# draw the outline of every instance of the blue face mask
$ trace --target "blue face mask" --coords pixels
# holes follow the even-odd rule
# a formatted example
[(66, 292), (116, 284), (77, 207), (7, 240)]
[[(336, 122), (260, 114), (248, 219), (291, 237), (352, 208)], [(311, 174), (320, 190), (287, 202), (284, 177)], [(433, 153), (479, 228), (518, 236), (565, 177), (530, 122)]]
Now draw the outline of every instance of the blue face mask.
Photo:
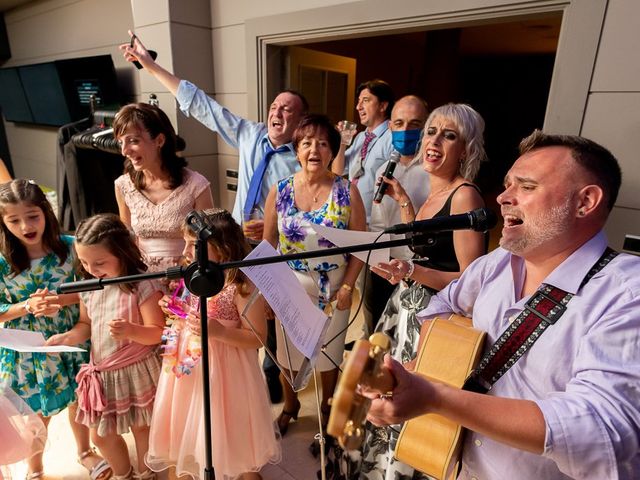
[(403, 156), (410, 156), (415, 154), (422, 135), (422, 129), (410, 129), (412, 130), (396, 131), (392, 131), (392, 143), (394, 148)]

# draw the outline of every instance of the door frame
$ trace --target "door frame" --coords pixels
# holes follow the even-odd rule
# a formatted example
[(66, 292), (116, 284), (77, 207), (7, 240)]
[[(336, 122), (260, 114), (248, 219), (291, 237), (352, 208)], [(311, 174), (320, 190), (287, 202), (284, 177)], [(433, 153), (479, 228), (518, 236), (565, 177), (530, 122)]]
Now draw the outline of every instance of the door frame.
[(246, 20), (248, 111), (250, 118), (265, 119), (270, 98), (266, 98), (267, 45), (302, 45), (306, 43), (437, 29), (458, 28), (494, 23), (536, 18), (552, 13), (562, 13), (563, 16), (543, 128), (549, 132), (578, 135), (581, 131), (608, 0), (542, 0), (525, 2), (509, 0), (409, 0), (390, 3), (386, 0), (365, 0)]

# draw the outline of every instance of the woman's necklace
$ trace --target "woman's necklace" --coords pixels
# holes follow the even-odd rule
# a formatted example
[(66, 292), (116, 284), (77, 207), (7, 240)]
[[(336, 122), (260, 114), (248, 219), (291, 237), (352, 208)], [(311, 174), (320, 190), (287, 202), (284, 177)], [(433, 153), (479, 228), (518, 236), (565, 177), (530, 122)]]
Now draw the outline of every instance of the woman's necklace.
[(448, 184), (434, 192), (431, 192), (428, 197), (430, 198), (435, 197), (441, 194), (450, 190), (456, 181), (457, 179), (455, 178), (448, 183)]
[(314, 204), (318, 203), (318, 197), (324, 186), (321, 180), (316, 183), (319, 186), (315, 190), (315, 194), (311, 188), (311, 182), (302, 178), (301, 181), (307, 194), (312, 200)]

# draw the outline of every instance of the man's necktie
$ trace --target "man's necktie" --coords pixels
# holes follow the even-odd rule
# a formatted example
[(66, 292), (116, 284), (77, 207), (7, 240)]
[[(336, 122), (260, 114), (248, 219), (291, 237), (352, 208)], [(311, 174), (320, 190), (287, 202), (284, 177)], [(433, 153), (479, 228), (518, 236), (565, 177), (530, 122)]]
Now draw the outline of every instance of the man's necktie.
[(368, 148), (371, 142), (376, 136), (373, 132), (367, 130), (365, 133), (365, 137), (360, 152), (360, 157), (359, 162), (358, 169), (352, 177), (352, 183), (357, 184), (358, 180), (364, 173), (364, 167), (366, 156), (368, 152)]
[(364, 164), (368, 150), (368, 148), (371, 142), (376, 136), (373, 132), (367, 131), (365, 131), (365, 136), (363, 144), (361, 148), (360, 157), (361, 155), (361, 160), (362, 164)]
[(275, 153), (281, 153), (289, 150), (286, 145), (281, 146), (276, 149), (272, 149), (268, 144), (265, 152), (251, 179), (243, 211), (245, 216), (249, 215), (254, 206), (259, 202), (260, 198), (262, 182), (265, 173), (270, 160)]

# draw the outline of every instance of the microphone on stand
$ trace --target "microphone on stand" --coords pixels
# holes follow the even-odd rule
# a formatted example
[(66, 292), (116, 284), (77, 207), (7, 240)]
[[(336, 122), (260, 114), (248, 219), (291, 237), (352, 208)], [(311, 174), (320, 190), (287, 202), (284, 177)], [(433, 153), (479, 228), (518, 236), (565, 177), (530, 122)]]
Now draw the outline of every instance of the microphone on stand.
[(425, 220), (415, 221), (404, 224), (398, 224), (385, 229), (383, 233), (392, 233), (396, 234), (409, 233), (433, 233), (445, 231), (460, 230), (469, 229), (480, 232), (486, 232), (495, 226), (497, 222), (497, 218), (495, 214), (492, 210), (485, 208), (480, 208), (461, 214), (433, 218)]
[[(400, 158), (400, 154), (397, 150), (393, 150), (386, 168), (382, 176), (388, 179), (393, 178), (393, 173)], [(379, 185), (374, 197), (374, 203), (380, 203), (388, 186), (387, 182), (381, 181), (380, 185)]]

